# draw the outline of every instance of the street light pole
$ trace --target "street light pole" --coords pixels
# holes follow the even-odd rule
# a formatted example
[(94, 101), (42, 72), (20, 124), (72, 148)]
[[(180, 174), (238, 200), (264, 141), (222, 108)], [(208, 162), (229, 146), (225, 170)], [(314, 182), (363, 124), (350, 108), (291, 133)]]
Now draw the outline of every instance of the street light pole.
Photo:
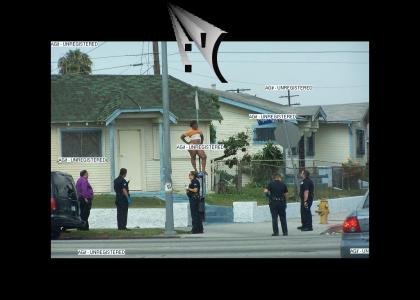
[(165, 234), (168, 236), (177, 234), (174, 229), (173, 204), (171, 171), (171, 156), (170, 139), (169, 116), (169, 100), (168, 77), (167, 47), (167, 43), (165, 41), (161, 42), (162, 48), (162, 88), (163, 110), (163, 157), (160, 158), (163, 159), (163, 164), (165, 183), (165, 193), (166, 211)]

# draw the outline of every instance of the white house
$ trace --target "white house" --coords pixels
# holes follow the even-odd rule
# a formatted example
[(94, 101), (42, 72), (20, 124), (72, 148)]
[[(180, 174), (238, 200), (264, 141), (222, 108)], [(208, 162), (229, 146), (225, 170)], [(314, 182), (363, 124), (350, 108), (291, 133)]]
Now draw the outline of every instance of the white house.
[[(261, 149), (268, 140), (274, 140), (274, 131), (277, 125), (276, 123), (262, 125), (258, 125), (256, 120), (249, 119), (249, 113), (294, 113), (298, 115), (297, 122), (301, 136), (301, 140), (293, 150), (294, 158), (299, 160), (299, 166), (324, 166), (340, 164), (350, 158), (363, 164), (367, 162), (366, 128), (369, 103), (357, 103), (290, 107), (244, 93), (227, 92), (214, 89), (201, 88), (206, 92), (215, 94), (219, 97), (220, 107), (219, 111), (223, 117), (223, 122), (211, 122), (215, 128), (218, 141), (225, 139), (240, 131), (248, 131), (252, 136), (249, 152), (254, 153)], [(287, 163), (290, 164), (290, 158), (287, 156)]]
[[(90, 175), (89, 179), (95, 193), (104, 193), (113, 192), (113, 180), (118, 174), (120, 168), (127, 168), (130, 191), (157, 192), (163, 190), (163, 166), (160, 158), (162, 154), (162, 76), (147, 75), (143, 76), (133, 75), (53, 75), (51, 79), (51, 169), (66, 172), (78, 179), (80, 170), (87, 169)], [(176, 150), (176, 145), (182, 143), (179, 136), (189, 128), (189, 122), (195, 119), (195, 94), (196, 88), (170, 76), (169, 81), (170, 105), (170, 128), (172, 165), (172, 178), (174, 191), (184, 193), (184, 185), (188, 180), (188, 172), (192, 169), (188, 152)], [(200, 125), (205, 137), (204, 143), (210, 143), (210, 121), (223, 119), (216, 108), (211, 102), (210, 94), (198, 90), (200, 111)], [(77, 157), (77, 161), (69, 161), (69, 157)]]

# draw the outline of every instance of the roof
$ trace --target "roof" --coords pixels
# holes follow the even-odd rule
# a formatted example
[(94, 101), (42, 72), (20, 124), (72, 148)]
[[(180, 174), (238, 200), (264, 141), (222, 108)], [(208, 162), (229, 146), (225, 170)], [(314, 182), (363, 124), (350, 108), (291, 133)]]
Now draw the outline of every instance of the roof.
[(222, 91), (214, 89), (204, 88), (199, 88), (204, 91), (229, 99), (245, 104), (250, 105), (267, 110), (274, 113), (286, 113), (296, 114), (299, 116), (310, 116), (313, 118), (321, 115), (326, 117), (322, 108), (320, 105), (314, 106), (301, 106), (297, 107), (284, 105), (258, 97), (243, 93), (239, 93)]
[(369, 102), (363, 102), (361, 103), (350, 103), (342, 104), (322, 105), (324, 110), (327, 115), (327, 122), (343, 122), (358, 121), (362, 121), (366, 114), (369, 108)]
[(325, 105), (301, 106), (290, 106), (284, 105), (248, 94), (222, 91), (214, 89), (204, 88), (200, 88), (201, 90), (244, 104), (267, 110), (274, 113), (292, 113), (301, 116), (310, 117), (314, 119), (320, 116), (324, 118), (325, 122), (341, 122), (362, 121), (368, 114), (369, 106), (369, 102)]
[[(93, 122), (106, 121), (118, 110), (130, 109), (138, 110), (140, 106), (142, 110), (162, 110), (162, 75), (79, 75), (51, 75), (51, 123), (72, 122)], [(196, 88), (169, 75), (170, 112), (179, 120), (190, 120), (195, 118), (195, 94)], [(222, 117), (218, 110), (211, 102), (211, 95), (203, 91), (198, 90), (200, 120), (221, 120)]]

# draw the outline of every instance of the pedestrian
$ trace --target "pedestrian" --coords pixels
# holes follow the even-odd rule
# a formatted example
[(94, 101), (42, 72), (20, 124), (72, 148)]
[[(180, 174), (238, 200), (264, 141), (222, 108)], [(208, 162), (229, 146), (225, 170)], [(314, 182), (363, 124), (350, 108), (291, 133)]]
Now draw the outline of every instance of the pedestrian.
[(92, 205), (93, 196), (94, 196), (93, 190), (88, 180), (89, 175), (87, 170), (82, 170), (76, 184), (76, 190), (78, 195), (78, 199), (80, 204), (80, 215), (81, 219), (85, 222), (85, 227), (78, 229), (81, 230), (89, 230), (89, 224), (88, 220), (90, 212)]
[[(203, 144), (204, 140), (204, 136), (202, 132), (202, 130), (198, 129), (198, 123), (195, 119), (189, 123), (191, 124), (190, 125), (191, 129), (182, 134), (180, 138), (183, 141), (187, 144)], [(201, 159), (201, 163), (202, 171), (205, 175), (207, 175), (206, 168), (206, 161), (207, 157), (204, 151), (205, 150), (187, 150), (190, 154), (192, 167), (193, 167), (196, 172), (197, 170), (196, 162), (196, 158), (197, 154)], [(184, 138), (189, 137), (190, 141), (188, 141)]]
[(128, 210), (129, 202), (128, 197), (129, 199), (129, 192), (128, 183), (125, 179), (127, 173), (127, 169), (121, 167), (119, 175), (114, 181), (114, 190), (116, 194), (116, 198), (115, 202), (117, 209), (117, 218), (118, 230), (131, 230), (126, 227), (127, 223)]
[(189, 178), (191, 181), (189, 185), (186, 189), (187, 195), (189, 199), (191, 213), (192, 221), (192, 229), (191, 234), (198, 234), (203, 233), (203, 226), (201, 217), (199, 212), (200, 196), (200, 183), (197, 178), (198, 174), (199, 173), (195, 171), (191, 171), (189, 174)]
[(288, 235), (286, 216), (287, 199), (288, 191), (287, 186), (281, 181), (281, 177), (279, 174), (275, 174), (272, 180), (264, 191), (267, 195), (268, 193), (270, 211), (272, 216), (272, 222), (273, 232), (272, 236), (279, 236), (278, 219), (280, 217), (281, 228), (282, 226), (283, 237)]
[(301, 220), (302, 226), (297, 227), (302, 231), (313, 231), (312, 222), (312, 218), (311, 207), (313, 202), (314, 194), (314, 183), (309, 177), (310, 174), (308, 170), (302, 170), (300, 173), (302, 180), (300, 184), (301, 216)]

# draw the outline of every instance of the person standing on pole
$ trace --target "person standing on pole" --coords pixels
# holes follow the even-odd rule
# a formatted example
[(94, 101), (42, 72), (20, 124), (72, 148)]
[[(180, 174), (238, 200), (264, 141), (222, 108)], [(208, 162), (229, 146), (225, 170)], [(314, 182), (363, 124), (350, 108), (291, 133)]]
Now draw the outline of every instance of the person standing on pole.
[(300, 188), (301, 210), (301, 218), (302, 226), (297, 227), (302, 231), (313, 231), (312, 223), (312, 219), (311, 208), (313, 202), (314, 192), (314, 183), (309, 177), (310, 174), (308, 170), (302, 170), (300, 174), (301, 178), (303, 179), (300, 184)]
[[(203, 144), (204, 138), (202, 131), (198, 129), (198, 123), (195, 119), (189, 123), (191, 124), (190, 125), (191, 129), (187, 131), (180, 136), (181, 140), (187, 144)], [(206, 161), (207, 157), (204, 151), (202, 150), (188, 150), (190, 154), (192, 167), (193, 167), (196, 172), (198, 172), (197, 169), (196, 162), (196, 158), (197, 154), (201, 159), (201, 163), (202, 171), (206, 176), (208, 174), (207, 173), (205, 169), (206, 167)], [(190, 139), (189, 143), (185, 138), (187, 137), (191, 138)]]
[(280, 217), (281, 228), (282, 226), (283, 237), (288, 235), (286, 216), (287, 199), (288, 191), (287, 186), (281, 181), (281, 177), (278, 173), (273, 176), (274, 179), (267, 187), (264, 191), (269, 198), (269, 204), (270, 210), (272, 217), (272, 222), (273, 232), (272, 236), (279, 236), (278, 219)]

